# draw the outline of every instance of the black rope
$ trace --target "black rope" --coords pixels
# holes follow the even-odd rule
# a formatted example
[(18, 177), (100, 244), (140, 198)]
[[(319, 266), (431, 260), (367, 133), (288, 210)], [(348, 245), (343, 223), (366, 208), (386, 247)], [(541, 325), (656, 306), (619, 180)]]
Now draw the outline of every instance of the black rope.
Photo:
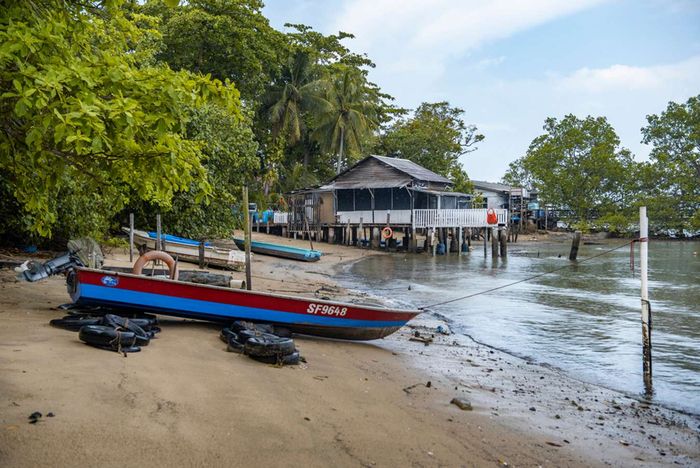
[[(417, 309), (422, 310), (459, 301), (498, 290), (541, 277), (570, 267), (574, 264), (571, 263), (566, 265), (516, 281), (503, 285), (468, 295), (449, 300), (423, 306)], [(631, 244), (638, 240), (636, 239), (621, 245), (595, 255), (584, 259), (579, 262), (580, 263), (605, 255), (616, 250), (618, 250)]]

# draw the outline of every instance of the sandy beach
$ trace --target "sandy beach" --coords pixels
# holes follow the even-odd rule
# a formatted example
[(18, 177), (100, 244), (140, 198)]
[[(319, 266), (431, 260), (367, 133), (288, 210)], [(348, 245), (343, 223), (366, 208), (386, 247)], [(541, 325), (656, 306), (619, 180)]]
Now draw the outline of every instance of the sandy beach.
[[(700, 462), (700, 419), (661, 407), (600, 387), (581, 382), (553, 368), (538, 365), (475, 342), (466, 336), (435, 334), (439, 319), (433, 316), (421, 317), (388, 338), (371, 342), (347, 342), (301, 337), (294, 338), (307, 363), (279, 368), (259, 363), (244, 356), (226, 352), (215, 324), (161, 317), (161, 334), (139, 353), (124, 356), (83, 345), (74, 333), (51, 327), (48, 320), (65, 315), (54, 307), (69, 301), (63, 277), (53, 277), (41, 283), (16, 282), (12, 269), (0, 270), (0, 466), (53, 466), (522, 466), (698, 466)], [(379, 298), (339, 287), (333, 278), (341, 265), (380, 253), (328, 244), (314, 244), (325, 253), (320, 262), (308, 264), (255, 255), (253, 265), (253, 289), (375, 303)], [(128, 255), (117, 251), (107, 254), (107, 265), (128, 265)], [(257, 239), (308, 246), (308, 242), (254, 234)], [(449, 402), (456, 397), (469, 400), (474, 409), (465, 412)], [(431, 345), (409, 340), (417, 330), (423, 336), (436, 335)], [(45, 415), (37, 424), (29, 424), (27, 417), (36, 410)]]

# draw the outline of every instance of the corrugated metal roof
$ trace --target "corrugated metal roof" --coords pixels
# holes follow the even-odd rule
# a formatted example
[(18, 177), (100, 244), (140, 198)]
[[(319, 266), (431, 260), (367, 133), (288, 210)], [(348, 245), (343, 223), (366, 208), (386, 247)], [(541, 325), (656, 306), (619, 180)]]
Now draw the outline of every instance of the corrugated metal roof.
[(449, 184), (453, 183), (450, 180), (431, 171), (407, 159), (398, 158), (374, 155), (369, 156), (374, 158), (403, 172), (418, 180), (430, 182), (435, 182)]
[(378, 188), (399, 187), (407, 185), (414, 180), (431, 183), (452, 184), (450, 180), (439, 175), (409, 160), (375, 155), (370, 155), (329, 180), (325, 187), (342, 188)]
[(488, 182), (484, 181), (479, 181), (473, 180), (471, 181), (475, 188), (479, 189), (495, 191), (509, 192), (512, 188), (516, 188), (505, 184)]

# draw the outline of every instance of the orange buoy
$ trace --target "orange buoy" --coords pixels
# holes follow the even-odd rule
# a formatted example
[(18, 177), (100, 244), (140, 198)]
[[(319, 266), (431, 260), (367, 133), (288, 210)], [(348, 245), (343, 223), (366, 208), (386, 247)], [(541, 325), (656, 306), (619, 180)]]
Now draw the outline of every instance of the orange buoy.
[(388, 227), (383, 228), (381, 232), (382, 238), (384, 239), (388, 239), (392, 237), (393, 236), (393, 232), (391, 228), (387, 226)]
[(491, 208), (487, 210), (487, 215), (486, 220), (488, 224), (498, 224), (498, 217), (494, 209), (492, 208)]
[(174, 259), (168, 254), (162, 251), (149, 251), (140, 256), (134, 264), (132, 271), (133, 274), (137, 275), (141, 274), (144, 266), (149, 262), (155, 260), (162, 260), (168, 266), (171, 280), (178, 280), (178, 273), (177, 266)]

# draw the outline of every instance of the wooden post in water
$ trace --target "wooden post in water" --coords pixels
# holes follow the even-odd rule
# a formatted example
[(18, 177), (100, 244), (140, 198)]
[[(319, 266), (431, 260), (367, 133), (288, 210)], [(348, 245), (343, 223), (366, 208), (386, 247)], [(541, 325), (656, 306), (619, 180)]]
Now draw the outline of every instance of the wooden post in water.
[(156, 249), (158, 251), (162, 250), (162, 242), (161, 221), (161, 215), (158, 213), (156, 217), (157, 230)]
[(199, 252), (198, 250), (199, 258), (199, 268), (204, 268), (205, 262), (205, 241), (202, 239), (199, 244)]
[(130, 222), (129, 241), (129, 254), (130, 262), (133, 263), (134, 241), (134, 213), (130, 213), (129, 218)]
[(491, 238), (492, 256), (495, 260), (498, 257), (499, 253), (499, 246), (497, 233), (501, 231), (496, 230), (493, 228), (489, 228), (491, 232)]
[(434, 226), (431, 231), (430, 238), (430, 245), (433, 257), (437, 255), (436, 254), (437, 242), (435, 238), (436, 234), (436, 229)]
[(575, 231), (573, 239), (569, 256), (569, 260), (574, 261), (577, 259), (578, 251), (582, 233), (580, 232), (582, 231)]
[(500, 243), (500, 255), (503, 259), (507, 257), (507, 235), (503, 228), (498, 230), (498, 235)]
[(487, 236), (487, 228), (483, 228), (483, 242), (484, 258), (487, 258), (487, 241), (488, 243)]
[(248, 188), (246, 184), (243, 188), (243, 197), (244, 219), (244, 232), (245, 230), (244, 238), (245, 252), (246, 290), (252, 290), (251, 255), (250, 257), (252, 231), (251, 222), (251, 216), (249, 208)]
[(645, 388), (648, 395), (652, 394), (652, 343), (651, 339), (652, 327), (652, 318), (648, 292), (648, 220), (646, 212), (646, 207), (640, 207), (640, 266), (641, 288), (641, 308), (642, 330), (643, 362), (643, 369)]
[[(364, 247), (365, 233), (363, 223), (363, 217), (360, 217), (359, 227), (358, 234), (358, 242), (360, 247)], [(360, 238), (360, 234), (361, 232), (361, 236)]]
[(463, 228), (460, 226), (458, 229), (458, 245), (457, 243), (458, 249), (458, 256), (461, 256), (462, 254), (463, 235)]

